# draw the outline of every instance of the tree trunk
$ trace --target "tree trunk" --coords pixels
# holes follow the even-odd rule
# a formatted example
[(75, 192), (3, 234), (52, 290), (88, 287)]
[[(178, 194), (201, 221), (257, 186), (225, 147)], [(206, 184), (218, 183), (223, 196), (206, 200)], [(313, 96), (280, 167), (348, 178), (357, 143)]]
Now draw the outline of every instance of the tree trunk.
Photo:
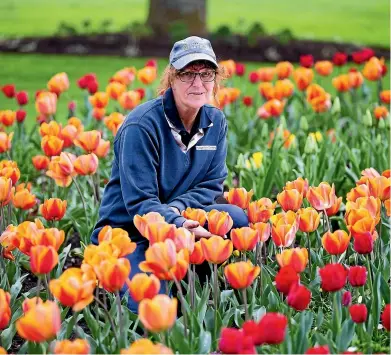
[(147, 23), (155, 33), (155, 34), (168, 35), (172, 37), (180, 37), (175, 39), (192, 35), (204, 36), (207, 32), (206, 27), (206, 0), (150, 0), (149, 5), (149, 13)]

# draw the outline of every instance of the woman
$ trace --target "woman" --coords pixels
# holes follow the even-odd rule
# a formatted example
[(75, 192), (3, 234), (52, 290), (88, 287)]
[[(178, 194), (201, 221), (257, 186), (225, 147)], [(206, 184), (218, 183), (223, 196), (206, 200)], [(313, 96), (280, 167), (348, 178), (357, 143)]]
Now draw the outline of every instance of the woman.
[[(214, 209), (229, 212), (234, 222), (234, 228), (248, 226), (248, 219), (243, 210), (235, 206), (227, 204), (216, 204), (216, 200), (223, 195), (223, 183), (227, 176), (227, 170), (225, 161), (227, 152), (227, 123), (223, 113), (217, 108), (208, 104), (212, 95), (216, 95), (222, 75), (209, 40), (193, 36), (175, 43), (170, 54), (170, 62), (163, 75), (161, 82), (162, 95), (137, 107), (129, 114), (117, 133), (114, 142), (114, 157), (110, 180), (105, 189), (99, 213), (99, 220), (92, 235), (92, 242), (96, 245), (99, 231), (106, 225), (127, 230), (133, 242), (138, 243), (134, 253), (128, 256), (131, 263), (131, 277), (139, 271), (138, 264), (145, 259), (145, 251), (148, 247), (148, 241), (139, 234), (132, 221), (135, 215), (143, 215), (149, 212), (159, 212), (167, 222), (186, 228), (195, 233), (196, 238), (209, 237), (210, 233), (195, 221), (185, 219), (180, 213), (188, 207), (203, 209), (207, 211)], [(137, 312), (137, 304), (130, 299), (129, 307), (132, 311)]]

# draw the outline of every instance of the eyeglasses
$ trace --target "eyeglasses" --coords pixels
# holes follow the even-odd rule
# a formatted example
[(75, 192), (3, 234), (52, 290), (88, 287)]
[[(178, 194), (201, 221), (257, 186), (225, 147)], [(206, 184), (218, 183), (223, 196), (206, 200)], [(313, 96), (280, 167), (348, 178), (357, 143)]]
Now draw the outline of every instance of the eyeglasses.
[(216, 75), (216, 73), (217, 72), (209, 70), (211, 71), (197, 72), (187, 71), (183, 72), (179, 72), (177, 75), (182, 82), (184, 82), (189, 83), (194, 81), (197, 75), (199, 75), (201, 80), (204, 82), (211, 82), (215, 79)]

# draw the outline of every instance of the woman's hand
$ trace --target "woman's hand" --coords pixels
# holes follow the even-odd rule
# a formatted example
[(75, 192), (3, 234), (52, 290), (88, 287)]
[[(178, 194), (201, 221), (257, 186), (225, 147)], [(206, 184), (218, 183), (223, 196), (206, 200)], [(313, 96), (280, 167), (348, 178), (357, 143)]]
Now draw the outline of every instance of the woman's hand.
[(200, 226), (198, 221), (190, 220), (186, 220), (183, 225), (183, 227), (187, 229), (191, 232), (195, 234), (196, 239), (204, 238), (208, 238), (211, 237), (212, 234), (204, 228)]

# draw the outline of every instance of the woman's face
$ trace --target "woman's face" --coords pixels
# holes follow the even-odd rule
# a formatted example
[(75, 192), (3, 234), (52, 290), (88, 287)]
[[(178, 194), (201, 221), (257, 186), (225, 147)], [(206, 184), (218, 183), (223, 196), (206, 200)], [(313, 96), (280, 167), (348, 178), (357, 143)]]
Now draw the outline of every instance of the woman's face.
[[(212, 96), (215, 83), (215, 69), (203, 63), (191, 63), (183, 69), (179, 71), (172, 81), (171, 86), (173, 90), (175, 99), (177, 105), (180, 105), (185, 108), (198, 109), (210, 102), (211, 96)], [(194, 72), (199, 74), (194, 77)], [(203, 81), (201, 78), (202, 75)]]

